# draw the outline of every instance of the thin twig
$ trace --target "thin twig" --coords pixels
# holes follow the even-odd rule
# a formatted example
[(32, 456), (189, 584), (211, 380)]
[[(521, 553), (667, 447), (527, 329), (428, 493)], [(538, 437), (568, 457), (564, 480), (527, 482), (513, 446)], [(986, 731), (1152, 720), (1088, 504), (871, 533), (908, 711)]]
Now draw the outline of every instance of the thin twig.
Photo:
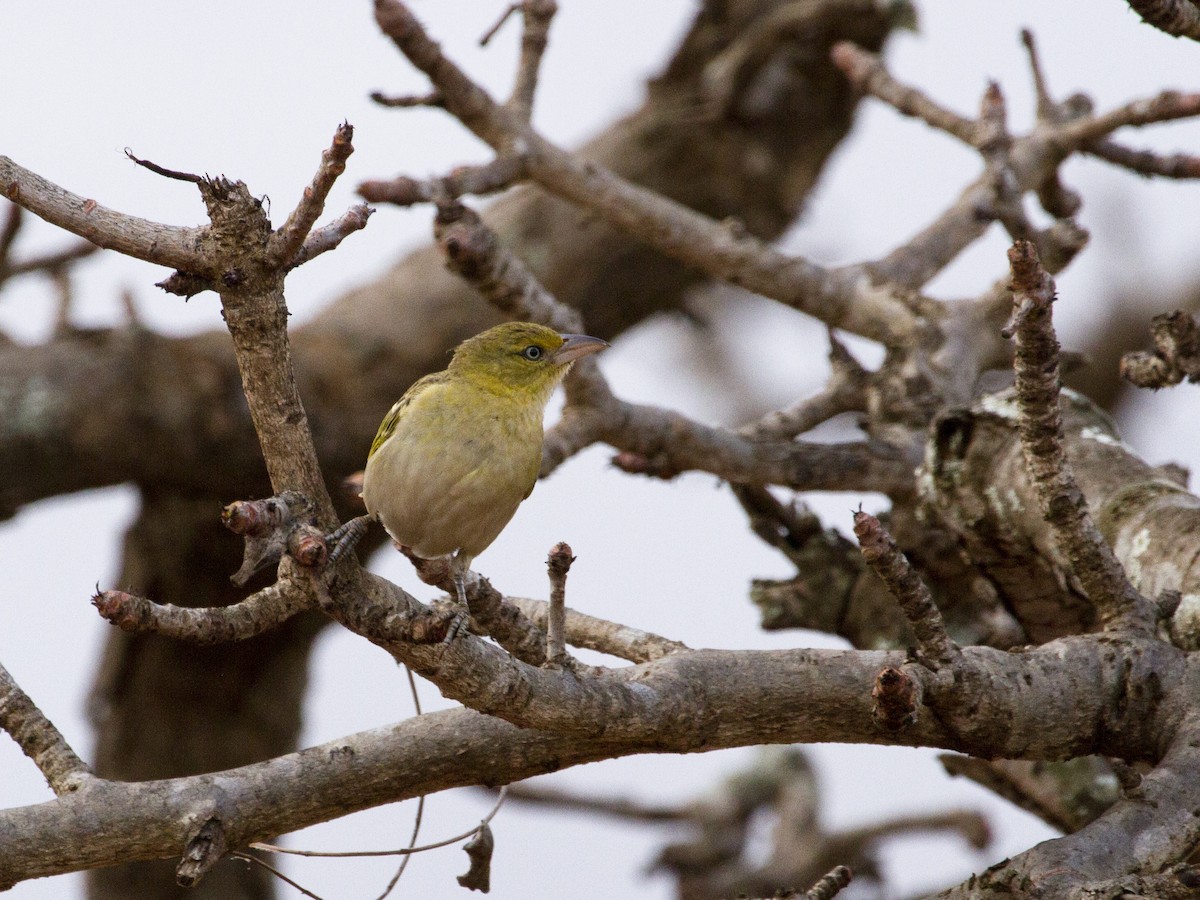
[(293, 256), (287, 267), (294, 268), (304, 264), (322, 254), (337, 248), (343, 240), (355, 232), (366, 227), (369, 218), (375, 210), (364, 204), (355, 204), (341, 216), (324, 226), (311, 230), (298, 251)]
[(516, 154), (501, 154), (487, 164), (475, 166), (460, 166), (443, 176), (427, 179), (416, 179), (404, 175), (387, 181), (373, 180), (361, 183), (357, 189), (360, 196), (369, 202), (390, 204), (405, 207), (420, 203), (434, 202), (444, 204), (466, 195), (486, 196), (505, 190), (523, 179), (526, 173), (524, 156)]
[[(410, 850), (416, 846), (423, 820), (426, 799), (426, 795), (420, 795), (418, 800), (412, 833), (408, 845)], [(399, 866), (383, 892), (376, 900), (386, 900), (404, 873), (412, 857), (410, 853), (403, 857)], [(415, 712), (418, 716), (422, 714), (421, 703), (414, 675), (409, 665), (403, 665), (406, 675), (414, 705)]]
[(486, 47), (492, 39), (501, 29), (511, 17), (515, 13), (522, 8), (520, 3), (511, 3), (503, 10), (495, 23), (479, 38), (478, 43), (480, 47)]
[(831, 51), (831, 59), (855, 87), (878, 98), (904, 115), (919, 119), (934, 128), (951, 135), (972, 147), (979, 146), (980, 127), (977, 122), (941, 106), (919, 90), (904, 85), (892, 77), (878, 56), (848, 41), (836, 43)]
[(167, 168), (150, 161), (136, 157), (129, 148), (125, 148), (125, 156), (137, 165), (163, 177), (173, 180), (177, 180), (195, 184), (199, 184), (204, 180), (202, 176), (195, 174)]
[(549, 606), (547, 618), (547, 662), (560, 665), (566, 658), (565, 642), (566, 624), (565, 589), (568, 572), (575, 559), (570, 546), (564, 542), (558, 542), (550, 551), (547, 562), (550, 585)]
[(786, 409), (770, 412), (761, 418), (738, 429), (738, 433), (752, 440), (778, 440), (795, 438), (836, 416), (846, 412), (864, 410), (870, 375), (853, 357), (830, 328), (828, 334), (830, 346), (829, 358), (831, 366), (830, 378), (820, 392)]
[[(635, 663), (648, 662), (690, 649), (684, 643), (618, 623), (591, 616), (569, 608), (566, 612), (566, 628), (567, 642), (573, 646), (606, 654)], [(548, 605), (546, 601), (525, 598), (511, 597), (507, 600), (520, 609), (534, 623), (542, 625), (548, 617)]]
[(1089, 143), (1082, 148), (1083, 152), (1097, 157), (1146, 177), (1158, 177), (1183, 180), (1200, 178), (1200, 156), (1184, 153), (1164, 155), (1154, 151), (1129, 148), (1107, 139)]
[(354, 128), (347, 122), (343, 122), (336, 130), (330, 146), (322, 152), (321, 162), (310, 184), (304, 189), (301, 199), (282, 226), (270, 236), (267, 258), (269, 264), (276, 266), (291, 264), (323, 211), (325, 202), (336, 180), (345, 171), (347, 158), (354, 152), (353, 141)]
[(859, 541), (863, 556), (872, 569), (884, 582), (901, 607), (918, 643), (918, 661), (933, 671), (952, 666), (960, 660), (961, 652), (946, 630), (944, 621), (928, 587), (877, 518), (859, 509), (854, 516), (854, 532)]
[(1055, 141), (1064, 151), (1081, 149), (1092, 142), (1105, 137), (1122, 127), (1137, 127), (1200, 115), (1200, 93), (1184, 93), (1168, 89), (1153, 97), (1131, 101), (1106, 113), (1079, 119), (1065, 123), (1056, 131)]
[(1039, 119), (1047, 120), (1053, 117), (1056, 106), (1052, 98), (1040, 59), (1034, 35), (1030, 29), (1024, 27), (1020, 33), (1021, 41), (1027, 52), (1037, 103), (1037, 114)]
[(301, 894), (314, 900), (323, 900), (320, 896), (308, 890), (268, 863), (252, 854), (232, 850), (228, 855), (233, 858), (240, 859), (254, 864), (266, 870), (279, 879), (298, 890)]
[(410, 95), (390, 96), (376, 90), (369, 95), (371, 100), (380, 106), (396, 108), (408, 108), (423, 107), (444, 108), (444, 101), (440, 93), (436, 91), (420, 95)]
[[(434, 850), (470, 839), (479, 831), (479, 825), (470, 830), (455, 836), (422, 846), (382, 851), (351, 851), (341, 852), (300, 850), (259, 842), (251, 843), (250, 848), (271, 852), (309, 857), (332, 858), (401, 856)], [(481, 824), (490, 823), (502, 806), (507, 796), (507, 787), (503, 787), (494, 805), (487, 815), (482, 819)]]
[(521, 44), (521, 53), (513, 91), (506, 105), (525, 121), (530, 120), (542, 59), (547, 46), (549, 26), (557, 10), (556, 0), (523, 0), (520, 6), (524, 22)]

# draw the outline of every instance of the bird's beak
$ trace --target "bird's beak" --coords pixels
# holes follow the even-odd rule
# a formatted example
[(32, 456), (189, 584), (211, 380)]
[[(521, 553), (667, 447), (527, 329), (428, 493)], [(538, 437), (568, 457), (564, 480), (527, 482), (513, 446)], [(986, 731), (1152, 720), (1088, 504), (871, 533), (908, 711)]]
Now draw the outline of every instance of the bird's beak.
[(576, 334), (561, 334), (564, 341), (563, 345), (554, 352), (551, 358), (552, 362), (557, 365), (564, 365), (574, 361), (581, 357), (601, 351), (609, 346), (608, 342), (594, 337)]

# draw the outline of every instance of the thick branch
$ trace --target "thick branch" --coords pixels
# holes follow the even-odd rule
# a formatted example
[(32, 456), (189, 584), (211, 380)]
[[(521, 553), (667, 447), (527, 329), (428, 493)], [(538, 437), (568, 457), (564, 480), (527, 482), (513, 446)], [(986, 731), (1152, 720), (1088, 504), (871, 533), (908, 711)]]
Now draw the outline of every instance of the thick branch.
[[(122, 861), (177, 855), (200, 824), (217, 815), (233, 848), (375, 805), (478, 782), (482, 771), (490, 781), (505, 783), (584, 762), (642, 752), (687, 752), (774, 742), (880, 742), (864, 687), (882, 666), (904, 662), (900, 653), (793, 650), (752, 652), (694, 651), (596, 677), (594, 686), (565, 688), (581, 701), (573, 722), (556, 715), (562, 731), (526, 730), (465, 709), (434, 713), (258, 764), (211, 775), (142, 783), (94, 782), (55, 802), (0, 812), (0, 884)], [(1114, 697), (1110, 675), (1121, 667), (1098, 661), (1123, 651), (1086, 638), (1018, 655), (968, 647), (962, 654), (980, 673), (987, 672), (995, 716), (981, 717), (973, 700), (941, 724), (926, 715), (900, 740), (991, 755), (1067, 756), (1099, 749), (1149, 750), (1157, 727), (1142, 697), (1131, 693), (1116, 723), (1097, 694)], [(439, 667), (424, 666), (440, 685), (458, 680), (460, 667), (482, 668), (484, 680), (512, 667), (512, 660), (467, 637), (442, 654)], [(1178, 667), (1140, 645), (1129, 650), (1131, 684), (1155, 664), (1167, 705), (1190, 687)], [(507, 699), (533, 713), (544, 704), (547, 683), (559, 682), (557, 693), (573, 678), (569, 673), (532, 669), (534, 680)], [(585, 694), (601, 700), (606, 684), (635, 683), (646, 698), (639, 711), (586, 702)], [(1187, 794), (1166, 803), (1170, 816), (1196, 805)]]
[(1110, 810), (1079, 831), (1057, 840), (1046, 842), (974, 878), (969, 883), (936, 895), (938, 900), (986, 900), (1011, 897), (1016, 886), (1036, 885), (1034, 897), (1088, 898), (1105, 894), (1088, 892), (1090, 886), (1132, 874), (1155, 874), (1188, 858), (1200, 841), (1200, 821), (1194, 813), (1200, 803), (1200, 781), (1193, 777), (1200, 758), (1191, 722), (1180, 732), (1164, 760), (1142, 780), (1137, 796), (1117, 801)]
[(111, 249), (137, 259), (190, 272), (207, 272), (208, 257), (199, 247), (199, 238), (205, 229), (168, 226), (109, 210), (92, 200), (77, 195), (20, 166), (7, 157), (0, 156), (0, 194), (45, 220), (77, 235), (104, 249)]

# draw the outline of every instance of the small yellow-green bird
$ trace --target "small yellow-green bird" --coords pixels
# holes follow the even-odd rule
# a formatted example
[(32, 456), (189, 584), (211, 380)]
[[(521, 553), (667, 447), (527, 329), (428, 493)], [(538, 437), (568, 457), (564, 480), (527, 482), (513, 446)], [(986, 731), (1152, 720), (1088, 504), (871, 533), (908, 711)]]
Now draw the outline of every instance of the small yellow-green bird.
[(544, 410), (550, 397), (575, 360), (608, 347), (607, 341), (583, 335), (561, 334), (549, 327), (523, 322), (506, 322), (468, 339), (458, 346), (447, 369), (417, 380), (385, 415), (371, 446), (363, 478), (362, 496), (370, 516), (380, 521), (393, 539), (423, 559), (452, 556), (451, 570), (462, 611), (446, 638), (450, 640), (466, 621), (465, 577), (473, 560), (493, 542), (534, 487), (541, 464)]

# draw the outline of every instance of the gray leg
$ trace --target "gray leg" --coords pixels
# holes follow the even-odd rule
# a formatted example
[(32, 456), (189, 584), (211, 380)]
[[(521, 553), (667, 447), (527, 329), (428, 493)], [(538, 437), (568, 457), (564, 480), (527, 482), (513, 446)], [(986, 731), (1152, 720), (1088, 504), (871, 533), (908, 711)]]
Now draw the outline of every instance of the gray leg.
[(451, 563), (451, 570), (457, 596), (457, 601), (459, 608), (456, 612), (445, 637), (444, 642), (449, 643), (459, 634), (467, 630), (470, 618), (470, 609), (466, 599), (465, 584), (465, 577), (474, 558), (459, 550), (454, 556)]

